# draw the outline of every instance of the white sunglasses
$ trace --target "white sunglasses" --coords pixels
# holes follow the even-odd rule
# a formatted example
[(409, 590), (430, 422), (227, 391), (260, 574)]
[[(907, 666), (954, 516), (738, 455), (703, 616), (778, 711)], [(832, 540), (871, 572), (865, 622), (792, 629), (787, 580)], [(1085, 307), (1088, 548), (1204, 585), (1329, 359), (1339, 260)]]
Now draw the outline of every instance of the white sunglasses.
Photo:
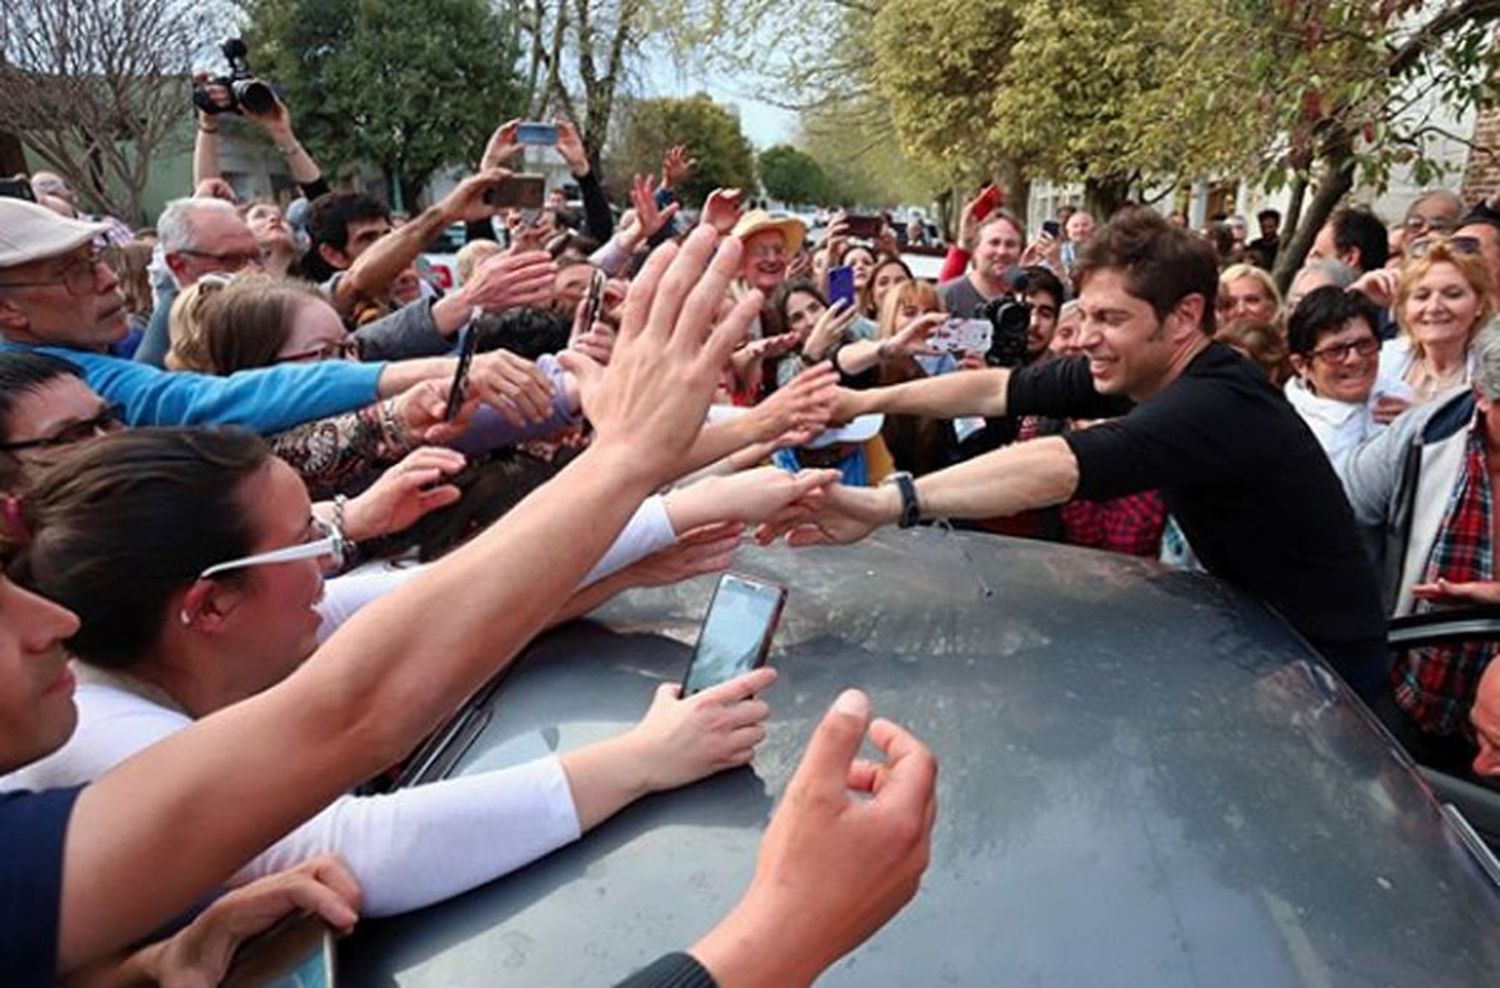
[(342, 567), (345, 557), (347, 541), (337, 528), (325, 522), (319, 521), (319, 526), (329, 533), (325, 538), (249, 556), (213, 565), (202, 571), (196, 579), (207, 579), (227, 571), (247, 567), (325, 557), (329, 558), (334, 569)]

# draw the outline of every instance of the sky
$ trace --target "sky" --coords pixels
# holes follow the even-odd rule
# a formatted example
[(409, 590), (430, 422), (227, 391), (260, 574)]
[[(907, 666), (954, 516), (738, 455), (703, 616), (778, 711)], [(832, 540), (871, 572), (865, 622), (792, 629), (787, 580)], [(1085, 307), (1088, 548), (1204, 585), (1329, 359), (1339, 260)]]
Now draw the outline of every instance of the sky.
[(721, 72), (710, 73), (698, 68), (678, 69), (669, 57), (657, 56), (649, 59), (642, 73), (640, 95), (644, 97), (664, 96), (687, 97), (701, 91), (708, 93), (715, 101), (738, 110), (742, 129), (755, 148), (759, 150), (791, 140), (797, 121), (797, 114), (754, 99), (749, 95), (753, 88), (753, 81), (729, 77)]

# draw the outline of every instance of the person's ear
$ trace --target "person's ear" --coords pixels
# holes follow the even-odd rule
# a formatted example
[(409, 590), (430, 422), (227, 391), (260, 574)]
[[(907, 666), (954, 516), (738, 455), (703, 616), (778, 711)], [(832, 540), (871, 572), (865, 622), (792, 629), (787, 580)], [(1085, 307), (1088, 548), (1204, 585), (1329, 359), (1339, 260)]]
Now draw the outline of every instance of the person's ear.
[(222, 631), (226, 623), (239, 608), (244, 599), (244, 592), (231, 583), (218, 580), (196, 580), (183, 595), (176, 618), (181, 624), (205, 634), (214, 634)]
[(1297, 353), (1290, 353), (1288, 356), (1289, 361), (1295, 373), (1300, 377), (1306, 379), (1310, 373), (1311, 361), (1309, 358)]
[(0, 334), (24, 333), (29, 327), (29, 320), (22, 308), (0, 296)]
[(1207, 300), (1202, 294), (1192, 293), (1183, 297), (1169, 314), (1168, 336), (1175, 342), (1203, 332), (1203, 321)]
[(174, 279), (181, 283), (186, 274), (187, 262), (179, 252), (167, 252), (162, 256)]

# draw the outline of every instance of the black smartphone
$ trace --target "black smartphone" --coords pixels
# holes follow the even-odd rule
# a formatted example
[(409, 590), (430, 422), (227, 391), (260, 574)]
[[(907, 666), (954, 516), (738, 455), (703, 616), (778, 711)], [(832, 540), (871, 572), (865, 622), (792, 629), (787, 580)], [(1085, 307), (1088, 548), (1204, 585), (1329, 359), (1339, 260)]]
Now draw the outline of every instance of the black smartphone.
[(539, 209), (545, 204), (545, 177), (541, 175), (525, 174), (515, 174), (508, 177), (499, 185), (485, 191), (484, 200), (486, 204), (498, 208)]
[(458, 357), (458, 362), (448, 396), (444, 414), (445, 422), (452, 422), (457, 418), (465, 399), (468, 378), (478, 340), (478, 333), (474, 324), (481, 312), (476, 308), (472, 313), (468, 324), (465, 329)]
[(683, 679), (682, 696), (687, 697), (732, 679), (764, 664), (783, 609), (787, 591), (784, 586), (766, 583), (735, 574), (724, 574), (717, 585), (702, 626), (694, 652)]
[(584, 317), (581, 324), (583, 333), (591, 333), (594, 323), (598, 320), (604, 300), (604, 292), (607, 279), (603, 271), (597, 269), (592, 272), (590, 286), (584, 302)]
[(1042, 223), (1042, 230), (1054, 239), (1060, 239), (1061, 233), (1061, 228), (1059, 223), (1054, 220), (1047, 220)]
[(319, 917), (305, 913), (295, 913), (283, 919), (264, 932), (246, 941), (236, 951), (222, 984), (223, 988), (333, 988), (336, 984), (335, 960), (336, 952), (333, 932)]
[(846, 217), (847, 232), (850, 237), (872, 241), (878, 239), (885, 225), (883, 219), (878, 216), (850, 215)]
[(24, 177), (12, 177), (10, 178), (0, 178), (0, 197), (19, 199), (36, 203), (36, 197), (29, 180)]

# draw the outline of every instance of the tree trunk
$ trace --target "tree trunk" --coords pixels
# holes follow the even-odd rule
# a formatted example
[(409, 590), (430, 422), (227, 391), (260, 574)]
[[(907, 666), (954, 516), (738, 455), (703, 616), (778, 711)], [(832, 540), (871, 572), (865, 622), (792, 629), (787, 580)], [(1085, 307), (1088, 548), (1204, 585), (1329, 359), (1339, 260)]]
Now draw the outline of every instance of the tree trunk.
[(1084, 207), (1100, 223), (1107, 222), (1129, 199), (1130, 177), (1123, 175), (1113, 175), (1100, 179), (1088, 179), (1085, 183)]
[(1323, 159), (1324, 163), (1314, 194), (1304, 214), (1300, 216), (1293, 233), (1289, 239), (1283, 239), (1273, 275), (1279, 290), (1285, 294), (1307, 255), (1318, 233), (1343, 198), (1353, 188), (1355, 165), (1351, 144), (1346, 141), (1335, 141), (1326, 146), (1330, 152)]

